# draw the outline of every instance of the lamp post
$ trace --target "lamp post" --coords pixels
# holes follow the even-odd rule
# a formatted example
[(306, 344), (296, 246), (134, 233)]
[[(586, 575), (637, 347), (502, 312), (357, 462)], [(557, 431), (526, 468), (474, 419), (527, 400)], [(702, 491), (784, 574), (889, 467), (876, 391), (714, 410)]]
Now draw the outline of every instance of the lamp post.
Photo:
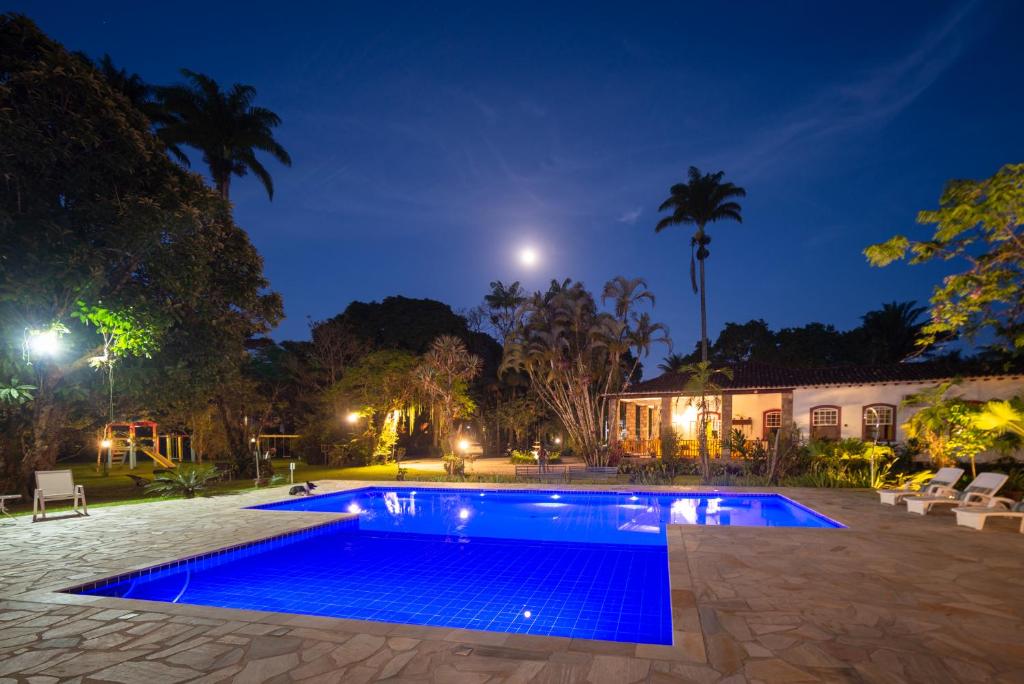
[[(869, 462), (870, 466), (870, 486), (875, 488), (876, 464), (877, 448), (880, 426), (880, 415), (876, 408), (872, 407), (868, 407), (865, 413), (870, 414), (872, 421), (873, 433), (874, 437), (871, 449)], [(865, 421), (869, 417), (865, 414)]]

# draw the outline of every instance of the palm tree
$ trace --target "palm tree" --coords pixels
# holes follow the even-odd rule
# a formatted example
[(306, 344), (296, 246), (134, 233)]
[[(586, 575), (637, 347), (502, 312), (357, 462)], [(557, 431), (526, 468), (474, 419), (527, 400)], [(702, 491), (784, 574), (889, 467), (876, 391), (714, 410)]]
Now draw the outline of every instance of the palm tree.
[(267, 152), (285, 166), (291, 166), (291, 157), (274, 137), (273, 129), (280, 125), (281, 119), (277, 114), (265, 108), (252, 105), (257, 93), (253, 86), (237, 84), (225, 91), (210, 76), (183, 69), (182, 73), (188, 83), (162, 88), (157, 92), (171, 119), (157, 132), (168, 146), (189, 145), (201, 151), (216, 189), (228, 200), (231, 176), (243, 176), (251, 171), (261, 182), (272, 200), (274, 188), (270, 174), (256, 156), (257, 151)]
[[(96, 64), (97, 69), (110, 86), (120, 93), (157, 128), (167, 125), (173, 120), (157, 96), (161, 89), (145, 82), (140, 75), (116, 66), (109, 54), (105, 54)], [(178, 145), (164, 142), (167, 152), (180, 162), (187, 164), (188, 160)]]
[(623, 392), (627, 388), (637, 374), (642, 358), (649, 356), (653, 344), (664, 344), (671, 349), (671, 342), (668, 329), (664, 324), (653, 322), (649, 313), (645, 312), (633, 312), (631, 316), (633, 324), (626, 329), (626, 339), (633, 357), (633, 363), (623, 382)]
[(742, 222), (741, 207), (733, 198), (746, 197), (746, 190), (729, 182), (722, 182), (724, 171), (703, 175), (697, 167), (691, 166), (688, 173), (688, 182), (672, 185), (669, 197), (659, 207), (660, 212), (671, 210), (672, 214), (663, 218), (657, 223), (655, 230), (659, 232), (673, 225), (695, 225), (696, 229), (691, 239), (690, 278), (694, 293), (698, 293), (698, 284), (695, 272), (694, 255), (699, 263), (699, 282), (701, 329), (701, 360), (706, 362), (708, 358), (708, 345), (706, 315), (705, 259), (711, 254), (708, 249), (711, 239), (706, 230), (706, 224), (727, 219)]
[(657, 365), (658, 369), (666, 373), (680, 372), (690, 361), (688, 357), (677, 353), (672, 353), (663, 358), (662, 362)]
[(928, 349), (919, 345), (918, 340), (924, 324), (920, 319), (928, 308), (916, 306), (915, 301), (885, 303), (880, 310), (869, 311), (861, 318), (864, 352), (870, 363), (897, 363), (915, 355), (927, 353)]
[(710, 466), (709, 451), (707, 441), (709, 404), (708, 395), (721, 393), (723, 387), (715, 381), (718, 376), (730, 381), (733, 377), (731, 368), (712, 368), (710, 362), (706, 361), (699, 362), (685, 365), (677, 371), (688, 375), (684, 390), (692, 399), (697, 399), (698, 421), (698, 446), (703, 479), (708, 479), (710, 475)]
[(615, 316), (623, 320), (627, 315), (641, 300), (647, 299), (653, 307), (656, 298), (647, 288), (647, 283), (645, 279), (639, 277), (630, 279), (620, 275), (605, 284), (602, 293), (602, 305), (610, 299), (615, 303)]
[(484, 298), (484, 303), (489, 312), (489, 318), (493, 327), (500, 337), (502, 344), (506, 340), (518, 321), (516, 313), (519, 308), (527, 299), (527, 293), (523, 290), (518, 280), (506, 286), (501, 280), (490, 282), (491, 291)]

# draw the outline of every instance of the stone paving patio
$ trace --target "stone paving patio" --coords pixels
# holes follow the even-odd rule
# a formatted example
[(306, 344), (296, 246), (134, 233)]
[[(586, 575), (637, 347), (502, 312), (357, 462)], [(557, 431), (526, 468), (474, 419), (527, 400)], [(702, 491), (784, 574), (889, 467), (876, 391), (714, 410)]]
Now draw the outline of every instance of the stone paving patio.
[[(0, 524), (0, 682), (316, 682), (609, 682), (1024, 682), (1024, 538), (1012, 524), (993, 523), (983, 532), (956, 527), (949, 512), (922, 518), (877, 503), (869, 492), (834, 490), (779, 490), (850, 527), (846, 530), (675, 526), (668, 531), (675, 645), (655, 646), (433, 628), (60, 594), (56, 590), (116, 573), (301, 528), (325, 520), (325, 514), (240, 510), (245, 506), (283, 498), (284, 488), (231, 496), (98, 508), (90, 516), (31, 524), (27, 518)], [(324, 483), (322, 492), (366, 483)]]

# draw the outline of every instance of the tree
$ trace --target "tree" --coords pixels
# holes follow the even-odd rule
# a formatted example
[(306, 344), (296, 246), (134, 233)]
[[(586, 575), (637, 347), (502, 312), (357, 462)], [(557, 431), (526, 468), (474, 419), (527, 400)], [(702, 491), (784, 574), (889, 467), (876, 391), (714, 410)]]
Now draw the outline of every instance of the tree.
[(186, 83), (160, 88), (159, 94), (162, 105), (167, 114), (167, 121), (159, 129), (160, 138), (170, 147), (191, 146), (201, 151), (215, 187), (224, 199), (228, 199), (232, 175), (242, 177), (251, 172), (260, 180), (271, 200), (274, 190), (272, 177), (257, 157), (257, 151), (267, 152), (284, 166), (291, 166), (290, 155), (274, 136), (274, 131), (281, 123), (280, 117), (269, 109), (252, 105), (258, 92), (250, 85), (235, 84), (226, 92), (209, 76), (182, 68)]
[(691, 396), (690, 402), (696, 400), (696, 407), (698, 411), (698, 448), (703, 478), (707, 479), (710, 475), (710, 457), (708, 445), (708, 418), (711, 408), (708, 396), (720, 393), (722, 389), (717, 382), (718, 377), (731, 380), (733, 376), (732, 370), (728, 368), (714, 369), (708, 361), (701, 361), (683, 367), (678, 371), (688, 376), (684, 388), (684, 392)]
[(992, 330), (1004, 349), (1016, 353), (1024, 352), (1024, 164), (1010, 164), (1003, 167), (992, 177), (984, 180), (953, 180), (946, 185), (937, 209), (918, 212), (917, 223), (935, 226), (930, 238), (919, 242), (898, 234), (885, 242), (869, 246), (863, 251), (872, 266), (886, 266), (905, 257), (913, 265), (939, 261), (951, 261), (966, 266), (965, 270), (947, 276), (933, 289), (929, 321), (921, 329), (917, 344), (926, 347), (959, 336), (974, 338), (984, 330)]
[(708, 349), (706, 303), (705, 263), (710, 254), (708, 247), (712, 239), (706, 232), (706, 224), (722, 220), (731, 220), (742, 222), (741, 207), (734, 199), (746, 196), (746, 190), (729, 182), (723, 182), (724, 172), (702, 174), (697, 167), (690, 166), (687, 182), (673, 185), (670, 190), (670, 195), (659, 207), (659, 212), (670, 210), (672, 214), (661, 219), (655, 229), (657, 233), (673, 225), (695, 225), (696, 229), (691, 241), (690, 278), (694, 293), (698, 293), (698, 282), (695, 274), (694, 253), (699, 264), (699, 284), (701, 327), (701, 361), (708, 361)]
[(522, 289), (519, 281), (515, 281), (506, 287), (500, 280), (489, 283), (491, 290), (484, 298), (484, 304), (488, 311), (488, 318), (501, 343), (505, 341), (516, 326), (518, 309), (526, 300), (526, 294)]
[(959, 459), (971, 460), (972, 477), (976, 475), (975, 457), (982, 452), (999, 445), (998, 433), (985, 429), (981, 406), (956, 397), (947, 397), (947, 393), (957, 383), (949, 381), (924, 389), (904, 399), (901, 405), (919, 408), (903, 426), (908, 436), (924, 444), (933, 463), (940, 467), (950, 465)]
[(1024, 438), (1024, 397), (1016, 397), (1010, 401), (993, 400), (986, 403), (975, 418), (975, 426), (982, 430), (991, 431), (1001, 435), (1014, 435), (1019, 438)]
[[(49, 332), (60, 337), (62, 352), (53, 356), (26, 355), (6, 339), (0, 345), (5, 361), (34, 376), (34, 399), (9, 418), (6, 434), (16, 435), (21, 456), (17, 475), (26, 487), (34, 470), (53, 467), (65, 428), (79, 406), (92, 404), (89, 364), (107, 367), (116, 359), (127, 371), (133, 357), (185, 360), (193, 373), (202, 374), (201, 359), (208, 354), (238, 365), (244, 352), (240, 344), (252, 331), (268, 329), (280, 315), (280, 299), (267, 291), (261, 261), (245, 233), (232, 222), (228, 205), (195, 175), (185, 172), (166, 157), (163, 145), (151, 134), (149, 122), (97, 72), (94, 66), (47, 38), (26, 18), (11, 14), (0, 17), (0, 154), (0, 275), (0, 323), (5, 330)], [(217, 376), (196, 375), (213, 386)], [(87, 420), (106, 417), (93, 408)], [(10, 466), (12, 449), (4, 448), (5, 460)]]
[(851, 332), (860, 339), (856, 345), (863, 357), (863, 362), (875, 364), (897, 363), (917, 354), (925, 353), (929, 349), (919, 346), (917, 342), (924, 324), (919, 320), (928, 308), (917, 306), (914, 301), (885, 303), (880, 310), (869, 311), (861, 317), (862, 323), (861, 327)]
[(677, 372), (688, 364), (689, 362), (686, 356), (677, 353), (673, 353), (666, 356), (658, 365), (658, 369), (665, 373)]
[(369, 344), (353, 332), (348, 321), (337, 317), (329, 320), (310, 322), (311, 346), (308, 353), (309, 359), (317, 372), (314, 383), (321, 388), (333, 385), (339, 380), (345, 368), (349, 367), (354, 361), (369, 351)]
[(416, 372), (421, 360), (409, 351), (395, 350), (380, 350), (368, 354), (343, 372), (341, 380), (325, 394), (323, 419), (331, 426), (340, 427), (342, 417), (354, 412), (360, 416), (357, 424), (361, 424), (366, 445), (366, 456), (382, 455), (382, 440), (388, 441), (392, 438), (391, 431), (397, 431), (396, 418), (417, 399)]
[(599, 448), (602, 422), (606, 414), (607, 394), (619, 389), (630, 370), (623, 361), (633, 345), (633, 312), (628, 307), (613, 313), (599, 311), (593, 296), (579, 283), (568, 280), (552, 281), (547, 292), (537, 292), (521, 306), (521, 319), (506, 343), (501, 372), (518, 371), (527, 376), (531, 390), (559, 420), (585, 460), (594, 466), (606, 463), (607, 453)]
[(496, 409), (496, 416), (499, 427), (504, 427), (512, 433), (514, 447), (519, 447), (527, 446), (526, 442), (532, 430), (543, 420), (545, 413), (542, 406), (533, 397), (518, 397), (499, 405)]
[(769, 362), (775, 355), (775, 336), (763, 319), (756, 319), (743, 324), (726, 323), (710, 350), (710, 357), (715, 363), (732, 364), (753, 361)]
[(482, 363), (479, 358), (469, 353), (464, 343), (457, 337), (445, 335), (437, 338), (415, 371), (414, 376), (421, 391), (431, 404), (434, 434), (437, 443), (441, 445), (446, 457), (455, 454), (455, 440), (457, 436), (453, 432), (454, 420), (472, 415), (476, 405), (469, 395), (469, 382), (479, 375)]

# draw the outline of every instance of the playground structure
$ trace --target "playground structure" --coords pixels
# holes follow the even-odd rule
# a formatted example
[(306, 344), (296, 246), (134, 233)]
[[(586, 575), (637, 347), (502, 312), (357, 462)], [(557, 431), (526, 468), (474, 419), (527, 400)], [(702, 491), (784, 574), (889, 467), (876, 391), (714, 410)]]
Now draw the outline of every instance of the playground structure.
[(275, 458), (292, 458), (292, 445), (294, 441), (300, 439), (301, 435), (291, 434), (261, 433), (255, 440), (255, 447), (260, 454), (269, 453)]
[(185, 459), (187, 451), (189, 460), (194, 460), (194, 455), (187, 445), (188, 437), (181, 435), (159, 435), (157, 423), (153, 421), (109, 422), (104, 428), (97, 455), (97, 469), (101, 468), (105, 462), (108, 469), (115, 465), (122, 465), (127, 461), (130, 469), (137, 468), (137, 458), (139, 453), (150, 458), (157, 465), (164, 468), (173, 468)]

